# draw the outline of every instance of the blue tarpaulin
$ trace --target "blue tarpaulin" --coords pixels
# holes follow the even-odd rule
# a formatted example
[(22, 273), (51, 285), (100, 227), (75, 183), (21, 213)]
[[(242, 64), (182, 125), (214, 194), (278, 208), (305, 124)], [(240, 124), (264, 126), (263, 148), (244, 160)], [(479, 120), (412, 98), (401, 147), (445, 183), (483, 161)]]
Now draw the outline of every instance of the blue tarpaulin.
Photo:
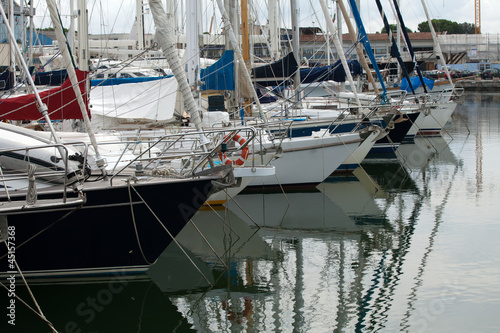
[[(411, 77), (411, 83), (414, 89), (416, 89), (421, 86), (421, 81), (419, 77)], [(411, 93), (411, 89), (406, 78), (403, 78), (401, 84), (401, 90), (404, 90)], [(430, 89), (428, 90), (432, 90), (434, 85), (434, 81), (430, 79), (424, 77), (423, 80), (424, 80), (424, 84)]]
[(201, 86), (201, 90), (235, 90), (234, 73), (234, 52), (231, 50), (226, 50), (220, 59), (216, 62), (210, 66), (200, 71), (200, 79), (205, 83)]

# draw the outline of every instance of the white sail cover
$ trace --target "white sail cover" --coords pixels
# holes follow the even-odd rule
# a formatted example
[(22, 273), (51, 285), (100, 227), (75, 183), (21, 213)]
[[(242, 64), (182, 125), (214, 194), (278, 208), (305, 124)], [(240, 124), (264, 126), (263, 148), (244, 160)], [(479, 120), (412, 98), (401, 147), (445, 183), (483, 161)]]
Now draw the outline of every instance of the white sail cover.
[(177, 82), (174, 77), (163, 77), (161, 78), (153, 78), (142, 82), (132, 79), (112, 79), (112, 84), (101, 84), (92, 82), (92, 89), (90, 95), (90, 101), (92, 117), (119, 118), (115, 120), (132, 121), (166, 122), (173, 119), (177, 87)]

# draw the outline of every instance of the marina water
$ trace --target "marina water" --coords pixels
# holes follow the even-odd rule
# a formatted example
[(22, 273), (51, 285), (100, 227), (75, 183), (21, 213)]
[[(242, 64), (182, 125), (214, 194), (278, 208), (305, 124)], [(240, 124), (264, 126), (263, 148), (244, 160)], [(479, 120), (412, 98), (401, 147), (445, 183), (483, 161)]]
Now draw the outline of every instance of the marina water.
[[(420, 138), (399, 148), (396, 158), (375, 160), (365, 163), (353, 175), (332, 177), (315, 188), (282, 192), (240, 194), (226, 207), (201, 209), (176, 239), (184, 251), (172, 243), (145, 276), (128, 277), (117, 272), (115, 278), (66, 281), (28, 281), (32, 292), (45, 316), (59, 332), (441, 332), (493, 332), (500, 326), (497, 313), (500, 305), (500, 207), (500, 98), (498, 94), (482, 93), (466, 93), (441, 137)], [(49, 327), (36, 313), (20, 302), (16, 302), (16, 326), (8, 325), (8, 317), (2, 316), (0, 332), (52, 332)], [(37, 309), (25, 286), (18, 283), (15, 292), (33, 308)], [(0, 303), (5, 310), (9, 301), (6, 291), (0, 293)]]

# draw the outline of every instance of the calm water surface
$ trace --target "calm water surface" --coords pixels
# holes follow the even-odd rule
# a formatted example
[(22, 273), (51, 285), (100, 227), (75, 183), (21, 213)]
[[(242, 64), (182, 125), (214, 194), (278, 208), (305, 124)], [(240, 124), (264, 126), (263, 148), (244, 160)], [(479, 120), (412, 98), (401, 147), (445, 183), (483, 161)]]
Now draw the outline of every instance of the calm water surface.
[[(191, 260), (174, 244), (167, 249), (146, 276), (133, 280), (119, 275), (105, 281), (77, 281), (70, 283), (31, 284), (31, 288), (46, 318), (51, 321), (59, 332), (382, 332), (490, 332), (499, 330), (500, 290), (500, 178), (500, 96), (484, 94), (467, 94), (442, 137), (417, 140), (398, 149), (398, 159), (380, 160), (365, 164), (350, 177), (332, 177), (314, 189), (302, 192), (241, 194), (225, 209), (199, 212), (177, 239)], [(1, 319), (0, 332), (51, 332), (49, 326), (32, 311), (18, 302), (16, 310), (16, 327), (8, 326), (6, 316)], [(21, 284), (17, 291), (31, 307), (36, 308)], [(4, 309), (9, 299), (1, 292), (0, 301)]]

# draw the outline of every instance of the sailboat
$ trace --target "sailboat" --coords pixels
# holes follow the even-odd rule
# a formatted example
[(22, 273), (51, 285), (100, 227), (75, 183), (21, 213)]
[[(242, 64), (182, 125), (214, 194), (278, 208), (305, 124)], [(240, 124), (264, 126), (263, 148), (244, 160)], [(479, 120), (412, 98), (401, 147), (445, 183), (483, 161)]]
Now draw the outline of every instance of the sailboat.
[[(343, 162), (337, 171), (346, 172), (351, 171), (357, 167), (371, 149), (379, 150), (383, 149), (395, 150), (406, 135), (418, 115), (404, 116), (410, 122), (403, 123), (401, 117), (394, 111), (399, 109), (398, 105), (382, 105), (372, 98), (367, 99), (365, 104), (361, 104), (359, 94), (354, 90), (348, 97), (346, 93), (335, 96), (309, 98), (307, 94), (297, 103), (281, 99), (275, 103), (267, 104), (266, 112), (269, 118), (269, 126), (273, 132), (289, 137), (309, 136), (314, 131), (326, 130), (331, 133), (337, 134), (370, 128), (378, 131), (373, 131), (370, 139), (366, 139), (360, 147), (351, 155), (350, 159)], [(293, 54), (289, 53), (288, 55), (272, 64), (253, 69), (254, 80), (261, 86), (284, 86), (294, 75), (294, 86), (296, 86), (297, 76), (293, 74), (299, 71), (299, 67)], [(342, 57), (334, 65), (305, 70), (300, 69), (300, 80), (304, 84), (319, 83), (330, 80), (345, 82), (347, 77), (353, 86), (351, 74), (355, 75), (359, 73), (359, 64), (352, 66)], [(338, 40), (334, 38), (338, 53), (343, 56), (343, 50)], [(336, 30), (331, 27), (332, 33)], [(341, 62), (343, 67), (338, 68)], [(317, 87), (313, 86), (311, 91)], [(300, 93), (293, 91), (296, 95)], [(389, 137), (384, 139), (388, 133)], [(392, 120), (397, 118), (397, 122)], [(286, 122), (281, 121), (285, 118)], [(336, 37), (335, 33), (331, 34)]]
[[(32, 97), (51, 131), (49, 135), (41, 135), (34, 131), (3, 124), (2, 133), (3, 143), (0, 147), (1, 160), (0, 177), (0, 232), (1, 238), (8, 246), (0, 250), (0, 276), (19, 274), (34, 277), (60, 277), (92, 275), (108, 275), (118, 271), (127, 274), (137, 274), (145, 272), (205, 201), (216, 184), (223, 185), (230, 168), (224, 166), (200, 173), (195, 169), (190, 175), (154, 176), (141, 164), (152, 161), (150, 156), (145, 160), (142, 155), (110, 176), (102, 168), (98, 174), (89, 173), (87, 162), (88, 145), (82, 142), (62, 143), (52, 125), (49, 115), (50, 110), (41, 99), (29, 74), (27, 79), (34, 93)], [(55, 2), (48, 1), (49, 7), (55, 12)], [(25, 72), (27, 68), (23, 60), (19, 57)], [(1, 5), (1, 11), (5, 21), (5, 13)], [(74, 92), (78, 91), (78, 86), (73, 86)], [(95, 159), (105, 165), (105, 160)], [(18, 57), (22, 53), (17, 49)]]
[[(446, 123), (450, 118), (457, 104), (450, 97), (454, 94), (443, 93), (435, 97), (427, 94), (421, 95), (416, 95), (415, 90), (411, 85), (411, 81), (408, 76), (407, 81), (413, 94), (405, 99), (402, 105), (402, 113), (408, 108), (413, 109), (418, 108), (423, 115), (416, 120), (412, 129), (412, 134), (425, 135), (439, 135)], [(349, 0), (350, 5), (359, 28), (363, 26), (355, 0)], [(378, 4), (379, 10), (385, 22), (386, 28), (392, 39), (393, 44), (395, 43), (391, 33), (379, 0)], [(365, 44), (365, 48), (368, 54), (373, 53), (368, 49), (369, 43), (365, 32), (363, 39)], [(393, 45), (391, 55), (398, 57), (399, 53), (397, 46)], [(387, 93), (382, 77), (378, 77), (385, 94)], [(372, 62), (377, 73), (380, 73), (376, 65), (376, 61), (372, 55)], [(426, 92), (426, 86), (425, 82), (421, 82), (422, 89)], [(406, 41), (410, 50), (412, 49), (408, 37)], [(403, 23), (400, 13), (397, 18)], [(435, 46), (439, 51), (439, 44)], [(398, 8), (397, 3), (395, 2), (395, 8)], [(403, 60), (399, 60), (401, 64)]]

